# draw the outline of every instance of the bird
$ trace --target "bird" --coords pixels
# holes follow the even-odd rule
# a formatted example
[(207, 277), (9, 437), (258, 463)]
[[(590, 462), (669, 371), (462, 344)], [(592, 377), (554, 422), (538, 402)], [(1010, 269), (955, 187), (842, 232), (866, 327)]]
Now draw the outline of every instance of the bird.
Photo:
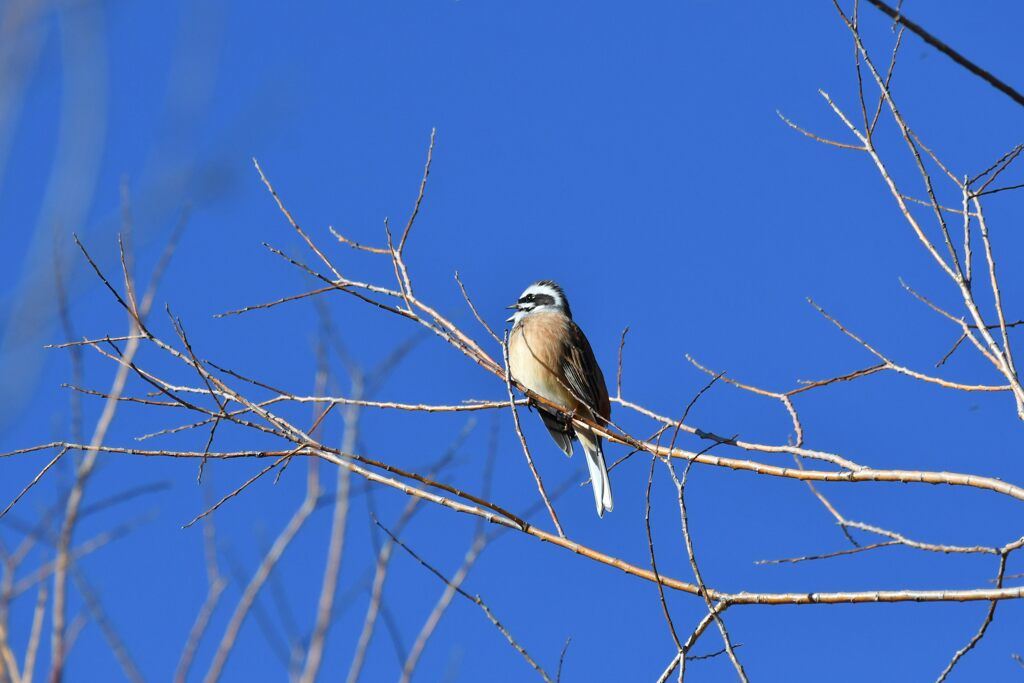
[(591, 428), (574, 426), (572, 416), (584, 417), (598, 424), (607, 423), (610, 418), (610, 402), (604, 377), (587, 337), (573, 319), (568, 300), (563, 289), (552, 280), (540, 280), (528, 286), (515, 303), (507, 307), (516, 311), (507, 321), (513, 324), (508, 343), (508, 367), (510, 375), (522, 386), (558, 406), (561, 413), (547, 406), (535, 404), (542, 421), (556, 443), (568, 457), (573, 454), (573, 441), (578, 440), (585, 451), (598, 517), (613, 510), (613, 499), (601, 438)]

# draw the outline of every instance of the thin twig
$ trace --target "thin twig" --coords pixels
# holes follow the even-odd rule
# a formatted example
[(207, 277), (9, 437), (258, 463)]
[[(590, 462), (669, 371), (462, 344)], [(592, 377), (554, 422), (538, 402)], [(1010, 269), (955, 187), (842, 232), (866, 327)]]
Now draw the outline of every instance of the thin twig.
[(754, 561), (756, 565), (794, 564), (801, 562), (826, 559), (855, 554), (880, 548), (901, 545), (899, 541), (893, 540), (862, 546), (858, 546), (838, 551), (820, 554), (778, 559), (762, 560)]
[[(748, 679), (742, 665), (735, 654), (734, 647), (718, 608), (714, 605), (714, 601), (705, 585), (697, 562), (689, 529), (688, 516), (685, 501), (685, 488), (690, 470), (693, 464), (692, 460), (687, 463), (681, 478), (677, 478), (674, 468), (670, 461), (664, 461), (676, 485), (683, 536), (687, 554), (698, 589), (698, 593), (704, 600), (709, 613), (720, 631), (724, 645), (738, 677), (743, 683), (747, 683)], [(707, 448), (714, 448), (714, 444)]]
[(425, 189), (431, 166), (436, 134), (436, 128), (432, 128), (431, 132), (426, 161), (416, 200), (411, 214), (404, 229), (396, 251), (400, 254), (404, 251), (405, 245), (413, 225), (418, 215), (425, 193)]
[(655, 583), (658, 592), (660, 605), (673, 641), (678, 651), (682, 651), (682, 646), (675, 628), (665, 597), (664, 588), (661, 582), (661, 577), (658, 571), (650, 520), (651, 494), (656, 458), (652, 456), (650, 460), (649, 476), (645, 492), (645, 527), (652, 571), (655, 577)]
[(616, 381), (616, 398), (621, 399), (623, 358), (623, 354), (626, 337), (629, 331), (629, 327), (625, 326), (621, 335), (618, 349)]
[[(951, 660), (941, 673), (937, 679), (937, 683), (942, 683), (948, 676), (956, 665), (965, 654), (975, 647), (984, 636), (993, 619), (998, 603), (997, 601), (992, 601), (978, 630), (967, 643), (954, 654)], [(996, 583), (997, 587), (1001, 587), (1003, 582), (1003, 576), (1005, 572), (1007, 557), (1007, 553), (1000, 554), (1000, 560)]]
[[(459, 586), (454, 586), (455, 592), (469, 600), (481, 608), (487, 617), (512, 646), (543, 679), (547, 683), (553, 683), (545, 671), (512, 636), (506, 628), (498, 620), (490, 609), (478, 595), (471, 595)], [(392, 541), (404, 550), (420, 564), (448, 586), (453, 586), (453, 582), (447, 578), (410, 548), (374, 517), (374, 522), (390, 537)]]
[(335, 268), (331, 262), (315, 244), (297, 223), (264, 173), (255, 156), (252, 160), (261, 180), (264, 184), (277, 204), (278, 208), (292, 227), (300, 236), (310, 248), (325, 264), (339, 281), (343, 279), (341, 275)]
[(539, 491), (559, 536), (565, 539), (565, 533), (561, 525), (554, 508), (547, 494), (539, 473), (535, 466), (521, 428), (520, 422), (512, 387), (512, 381), (508, 349), (508, 336), (506, 332), (502, 345), (503, 357), (506, 369), (505, 378), (509, 404), (512, 413), (515, 429), (520, 441), (526, 459), (533, 475)]
[(499, 338), (493, 330), (482, 317), (477, 310), (468, 294), (468, 293), (459, 276), (459, 273), (456, 271), (454, 276), (463, 297), (477, 321), (481, 324), (491, 337), (498, 343), (502, 343), (501, 338)]
[(478, 532), (470, 548), (466, 553), (462, 564), (446, 585), (445, 589), (423, 625), (404, 662), (401, 675), (399, 679), (400, 683), (409, 683), (413, 672), (428, 641), (455, 594), (460, 588), (487, 543), (486, 536)]

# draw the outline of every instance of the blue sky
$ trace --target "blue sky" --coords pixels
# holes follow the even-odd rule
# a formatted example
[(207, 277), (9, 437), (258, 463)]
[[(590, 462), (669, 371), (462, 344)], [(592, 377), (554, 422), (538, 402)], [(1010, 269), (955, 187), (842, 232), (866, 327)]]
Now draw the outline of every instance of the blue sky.
[[(438, 136), (427, 194), (407, 252), (418, 295), (483, 340), (452, 279), (457, 270), (487, 321), (500, 329), (507, 305), (536, 278), (560, 281), (610, 380), (620, 333), (628, 325), (623, 395), (674, 416), (707, 381), (684, 354), (736, 379), (777, 391), (870, 365), (874, 359), (806, 305), (809, 296), (895, 360), (929, 372), (959, 332), (902, 291), (898, 277), (952, 309), (958, 294), (916, 241), (866, 156), (818, 145), (783, 125), (776, 111), (825, 136), (851, 141), (818, 93), (821, 88), (849, 113), (857, 113), (852, 44), (830, 3), (622, 3), (372, 2), (296, 5), (232, 2), (85, 2), (44, 9), (12, 43), (14, 104), (0, 120), (0, 426), (0, 451), (68, 435), (70, 356), (40, 347), (63, 338), (53, 306), (53, 253), (68, 264), (71, 313), (76, 335), (122, 334), (124, 316), (69, 245), (75, 231), (110, 274), (115, 273), (122, 187), (128, 189), (139, 273), (149, 272), (186, 206), (189, 224), (156, 301), (156, 329), (172, 336), (162, 305), (181, 317), (201, 355), (301, 394), (312, 392), (318, 315), (309, 301), (237, 318), (213, 319), (215, 313), (301, 291), (311, 282), (260, 246), (264, 241), (309, 258), (262, 185), (250, 161), (255, 156), (298, 221), (354, 275), (390, 282), (389, 268), (332, 242), (328, 225), (363, 243), (382, 244), (384, 217), (401, 226), (412, 207), (432, 127)], [(804, 565), (757, 566), (755, 560), (841, 550), (847, 541), (801, 483), (696, 466), (687, 489), (695, 545), (708, 584), (734, 591), (981, 587), (996, 574), (992, 557), (928, 555), (897, 547)], [(488, 547), (466, 583), (550, 671), (569, 636), (563, 680), (654, 680), (673, 654), (654, 586), (521, 536), (506, 534)], [(83, 520), (78, 540), (145, 515), (144, 525), (81, 563), (146, 677), (162, 680), (172, 671), (205, 590), (201, 531), (180, 527), (205, 507), (192, 462), (104, 457), (86, 495), (91, 501), (155, 481), (161, 490)], [(1005, 394), (961, 394), (885, 374), (797, 398), (809, 445), (879, 467), (965, 471), (1021, 482), (1020, 425)], [(736, 608), (726, 618), (751, 680), (916, 680), (936, 676), (981, 623), (987, 604)], [(976, 174), (1018, 142), (1024, 110), (909, 35), (893, 82), (902, 110), (924, 140), (959, 174)], [(823, 489), (846, 516), (936, 543), (1001, 544), (1020, 536), (1018, 503), (982, 491), (860, 483)], [(1007, 3), (906, 2), (907, 14), (1009, 83), (1024, 87), (1019, 31), (1024, 9)], [(456, 600), (423, 657), (420, 680), (523, 680), (533, 674), (473, 605)], [(599, 521), (587, 489), (574, 489), (556, 503), (570, 537), (646, 567), (643, 509), (648, 462), (636, 456), (615, 474), (616, 510)], [(261, 481), (216, 514), (225, 571), (234, 561), (245, 578), (304, 494), (304, 469), (292, 465), (277, 485)], [(505, 387), (435, 339), (423, 339), (377, 392), (380, 399), (432, 403), (503, 397)], [(261, 605), (279, 642), (311, 625), (330, 523), (327, 509), (317, 512), (285, 556)], [(345, 675), (368, 597), (359, 587), (373, 556), (367, 500), (392, 524), (406, 498), (380, 489), (354, 499), (339, 592), (355, 596), (332, 629), (321, 679)], [(538, 497), (507, 414), (481, 414), (447, 479), (478, 491), (495, 418), (499, 432), (493, 497), (512, 510), (526, 510)], [(406, 468), (425, 470), (466, 426), (466, 417), (368, 413), (364, 414), (361, 449)], [(718, 385), (690, 415), (703, 429), (784, 444), (792, 429), (781, 405)], [(342, 297), (325, 298), (340, 334), (360, 362), (371, 368), (417, 331)], [(987, 203), (1008, 317), (1024, 318), (1020, 195), (1009, 191)], [(987, 637), (956, 669), (961, 680), (1002, 680), (1017, 675), (1024, 611), (1004, 602)], [(401, 553), (395, 557), (386, 595), (407, 648), (443, 586)], [(450, 574), (473, 538), (474, 521), (425, 506), (403, 538)], [(281, 680), (287, 668), (254, 615), (245, 625), (224, 680)], [(656, 479), (652, 515), (663, 573), (690, 578), (671, 486)], [(95, 624), (87, 625), (69, 660), (69, 680), (116, 680), (121, 673)], [(561, 456), (534, 416), (525, 413), (526, 434), (546, 481), (583, 476), (583, 462)], [(130, 407), (119, 412), (107, 442), (119, 444), (173, 423), (173, 416)], [(0, 498), (5, 506), (43, 464), (41, 455), (4, 459)], [(55, 471), (10, 514), (19, 521), (39, 518), (70, 474)], [(996, 383), (1000, 377), (965, 347), (940, 372), (961, 382)], [(389, 679), (399, 671), (391, 638), (383, 628), (375, 636), (363, 680)], [(212, 463), (211, 495), (222, 496), (261, 468), (260, 462)], [(920, 193), (912, 164), (890, 126), (878, 138), (902, 183)], [(228, 588), (193, 673), (201, 677), (241, 590)], [(892, 40), (888, 22), (866, 5), (862, 10), (869, 45), (883, 64)], [(678, 628), (691, 629), (705, 608), (692, 596), (668, 597)], [(115, 369), (96, 353), (86, 353), (84, 385), (105, 390)], [(33, 599), (16, 601), (10, 624), (16, 651), (24, 647)], [(690, 665), (698, 680), (729, 679), (730, 663), (721, 658)], [(618, 407), (614, 416), (639, 436), (655, 428)], [(166, 445), (201, 449), (205, 432), (165, 441)], [(252, 437), (229, 431), (220, 447), (247, 448)], [(173, 368), (151, 350), (141, 360), (159, 369)], [(85, 401), (85, 425), (94, 422), (102, 405)], [(0, 538), (14, 546), (20, 533), (9, 521)], [(708, 632), (699, 651), (719, 649), (718, 634)], [(338, 421), (326, 425), (325, 439), (341, 439)]]

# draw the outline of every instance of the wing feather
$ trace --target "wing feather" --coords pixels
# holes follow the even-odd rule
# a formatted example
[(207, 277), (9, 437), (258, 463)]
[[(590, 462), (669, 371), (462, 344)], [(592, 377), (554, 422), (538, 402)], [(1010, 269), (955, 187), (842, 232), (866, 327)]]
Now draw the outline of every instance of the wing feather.
[(562, 355), (562, 374), (572, 392), (587, 405), (595, 409), (598, 415), (607, 420), (610, 416), (610, 403), (604, 377), (590, 344), (585, 335), (571, 319), (568, 323), (568, 332), (565, 349)]

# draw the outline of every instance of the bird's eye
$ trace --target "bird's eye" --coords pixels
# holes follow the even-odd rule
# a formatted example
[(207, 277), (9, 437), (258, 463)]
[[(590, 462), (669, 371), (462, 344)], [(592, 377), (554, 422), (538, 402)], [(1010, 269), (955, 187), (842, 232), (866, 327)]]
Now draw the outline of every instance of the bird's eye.
[(530, 302), (534, 301), (535, 297), (535, 295), (534, 294), (530, 294), (525, 297), (527, 301), (531, 301)]

